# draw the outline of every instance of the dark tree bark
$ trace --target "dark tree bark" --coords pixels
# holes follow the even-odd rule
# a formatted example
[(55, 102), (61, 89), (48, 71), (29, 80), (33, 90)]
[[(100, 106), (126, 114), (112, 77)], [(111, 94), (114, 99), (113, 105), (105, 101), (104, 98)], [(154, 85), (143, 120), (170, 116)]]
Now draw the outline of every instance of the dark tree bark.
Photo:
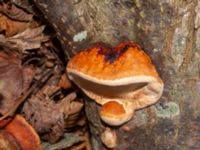
[[(116, 128), (118, 140), (118, 146), (114, 149), (119, 150), (170, 150), (174, 149), (181, 150), (198, 150), (200, 147), (200, 55), (200, 0), (164, 0), (112, 0), (114, 1), (101, 0), (34, 0), (39, 9), (44, 13), (44, 15), (57, 32), (58, 37), (65, 48), (65, 50), (70, 56), (75, 54), (80, 50), (90, 46), (94, 43), (98, 42), (102, 42), (110, 44), (114, 46), (118, 43), (124, 40), (131, 40), (140, 44), (145, 51), (149, 54), (156, 65), (157, 69), (165, 83), (163, 96), (157, 104), (136, 112), (136, 116), (125, 125), (129, 127), (130, 131), (124, 130), (124, 126)], [(93, 150), (102, 150), (107, 149), (101, 142), (100, 136), (107, 126), (100, 121), (98, 113), (98, 105), (93, 101), (86, 98), (85, 103), (86, 113), (90, 123), (90, 127), (92, 135)]]

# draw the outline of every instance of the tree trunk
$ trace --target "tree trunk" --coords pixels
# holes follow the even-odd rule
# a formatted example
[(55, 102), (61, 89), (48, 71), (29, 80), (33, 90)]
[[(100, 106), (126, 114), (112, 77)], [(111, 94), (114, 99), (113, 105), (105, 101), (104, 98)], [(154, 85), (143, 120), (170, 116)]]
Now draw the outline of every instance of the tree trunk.
[[(75, 54), (80, 50), (90, 46), (94, 43), (102, 42), (111, 44), (113, 46), (120, 42), (128, 39), (139, 43), (144, 50), (149, 54), (156, 65), (158, 71), (165, 84), (163, 96), (157, 104), (147, 108), (137, 111), (135, 116), (128, 123), (121, 127), (113, 128), (116, 132), (118, 142), (115, 150), (199, 150), (200, 148), (200, 48), (200, 0), (147, 0), (114, 0), (112, 1), (104, 0), (33, 0), (56, 31), (59, 39), (67, 52), (70, 56)], [(94, 150), (103, 150), (108, 148), (101, 142), (100, 136), (107, 126), (99, 120), (98, 105), (93, 101), (85, 97), (85, 109), (90, 125), (92, 142)]]

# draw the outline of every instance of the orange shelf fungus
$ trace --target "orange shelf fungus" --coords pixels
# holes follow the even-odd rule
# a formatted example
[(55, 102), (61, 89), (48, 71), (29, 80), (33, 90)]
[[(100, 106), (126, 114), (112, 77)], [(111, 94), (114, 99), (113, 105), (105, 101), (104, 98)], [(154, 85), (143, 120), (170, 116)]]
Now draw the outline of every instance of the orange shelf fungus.
[[(95, 46), (86, 50), (82, 51), (73, 57), (69, 62), (67, 66), (67, 70), (69, 78), (77, 84), (89, 97), (93, 99), (102, 106), (102, 110), (100, 114), (102, 120), (108, 124), (116, 126), (120, 125), (130, 120), (134, 113), (134, 111), (148, 106), (153, 104), (158, 101), (162, 94), (164, 85), (155, 68), (150, 58), (137, 44), (133, 43), (127, 41), (120, 44), (113, 49), (104, 47), (100, 45)], [(118, 109), (125, 110), (120, 113), (116, 110), (111, 112), (110, 110)], [(105, 107), (109, 107), (110, 109), (105, 108)], [(105, 110), (108, 110), (107, 114)], [(113, 103), (114, 105), (110, 104)]]
[(115, 126), (116, 125), (122, 124), (128, 120), (133, 116), (133, 110), (132, 108), (128, 108), (128, 107), (124, 105), (126, 104), (119, 102), (121, 101), (110, 101), (106, 103), (101, 107), (100, 113), (101, 119), (108, 124), (111, 125)]
[(28, 150), (41, 150), (41, 144), (40, 139), (38, 135), (31, 125), (29, 125), (27, 121), (20, 115), (16, 115), (5, 127), (0, 133), (0, 141), (6, 145), (7, 142), (7, 146), (10, 147), (11, 145), (12, 149), (11, 150), (19, 149)]

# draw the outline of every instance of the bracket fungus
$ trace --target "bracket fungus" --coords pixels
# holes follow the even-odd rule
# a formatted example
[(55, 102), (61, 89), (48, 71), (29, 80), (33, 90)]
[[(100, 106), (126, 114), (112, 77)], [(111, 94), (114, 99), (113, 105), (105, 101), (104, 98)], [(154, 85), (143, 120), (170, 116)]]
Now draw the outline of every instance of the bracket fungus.
[(98, 104), (102, 105), (100, 116), (102, 120), (106, 123), (110, 125), (117, 126), (122, 124), (130, 120), (134, 113), (134, 111), (139, 109), (144, 108), (157, 102), (162, 94), (164, 85), (155, 68), (150, 58), (137, 44), (127, 41), (120, 44), (114, 48), (107, 48), (101, 45), (97, 45), (93, 47), (80, 52), (72, 58), (69, 62), (67, 66), (67, 70), (69, 78), (86, 93), (86, 95), (95, 100)]
[[(2, 147), (1, 147), (3, 144), (3, 150), (5, 146), (6, 147), (7, 147), (11, 150), (22, 150), (20, 149), (27, 150), (41, 150), (41, 143), (40, 139), (38, 135), (31, 125), (20, 115), (16, 115), (12, 120), (9, 120), (9, 123), (1, 130), (0, 131), (0, 150)], [(6, 150), (7, 148), (5, 148)], [(1, 121), (2, 123), (2, 120)]]

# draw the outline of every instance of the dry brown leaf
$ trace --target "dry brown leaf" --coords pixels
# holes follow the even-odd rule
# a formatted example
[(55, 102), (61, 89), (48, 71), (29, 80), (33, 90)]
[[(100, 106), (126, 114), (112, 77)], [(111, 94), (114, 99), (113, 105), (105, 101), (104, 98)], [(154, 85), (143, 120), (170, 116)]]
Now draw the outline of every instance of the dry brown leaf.
[(25, 50), (35, 49), (40, 48), (42, 42), (46, 42), (48, 39), (49, 41), (49, 37), (43, 34), (43, 29), (44, 31), (45, 26), (39, 26), (41, 27), (33, 28), (34, 29), (29, 28), (22, 32), (15, 35), (11, 37), (7, 37), (7, 38), (2, 35), (0, 37), (0, 45), (2, 45), (11, 49), (17, 49), (22, 51), (22, 53), (25, 53)]
[(3, 13), (4, 14), (10, 18), (14, 20), (26, 22), (31, 21), (33, 17), (33, 15), (28, 13), (12, 4), (10, 5), (5, 3), (1, 3), (3, 4), (0, 4), (0, 13)]
[[(53, 93), (57, 92), (60, 87), (51, 85), (47, 85), (42, 89), (37, 93), (37, 94), (26, 101), (23, 107), (23, 112), (26, 118), (32, 125), (36, 130), (39, 133), (43, 135), (43, 138), (52, 142), (55, 142), (63, 135), (65, 126), (65, 119), (67, 119), (69, 115), (75, 114), (73, 113), (79, 114), (83, 105), (82, 103), (73, 101), (76, 99), (76, 94), (73, 92), (67, 96), (57, 102), (55, 102), (52, 98)], [(71, 119), (72, 120), (78, 119), (76, 118), (78, 117)]]
[(30, 23), (24, 22), (15, 21), (10, 19), (6, 16), (0, 13), (0, 32), (3, 32), (4, 33), (6, 37), (12, 36), (23, 31), (30, 26)]
[[(68, 118), (65, 119), (65, 128), (72, 128), (76, 126), (81, 126), (83, 127), (86, 123), (86, 119), (83, 115), (83, 114), (80, 113), (81, 111), (82, 106), (83, 108), (83, 104), (79, 102), (75, 102), (77, 101), (73, 102), (72, 103), (71, 105), (75, 105), (74, 104), (76, 105), (75, 108), (76, 106), (76, 110), (77, 108), (76, 113), (70, 114), (69, 114)], [(78, 110), (79, 108), (79, 111), (77, 111)]]
[(20, 8), (21, 8), (27, 12), (35, 15), (36, 11), (35, 13), (35, 8), (31, 1), (29, 0), (10, 0), (10, 2)]
[(61, 111), (66, 115), (64, 116), (68, 116), (70, 114), (71, 110), (72, 109), (70, 105), (72, 102), (76, 97), (76, 93), (74, 92), (71, 93), (61, 100), (59, 102), (57, 105)]
[[(63, 114), (59, 110), (54, 107), (55, 106), (54, 102), (46, 99), (39, 99), (41, 98), (34, 96), (36, 97), (33, 97), (27, 101), (25, 103), (23, 107), (23, 113), (24, 113), (26, 118), (35, 129), (38, 133), (43, 134), (49, 134), (51, 133), (55, 135), (53, 138), (49, 139), (51, 142), (56, 141), (58, 140), (63, 133), (64, 129), (64, 125)], [(52, 132), (52, 128), (56, 129), (57, 128), (61, 129), (56, 133), (55, 134), (53, 130)]]
[(0, 79), (2, 88), (0, 90), (0, 113), (3, 115), (7, 114), (10, 111), (15, 108), (16, 103), (18, 103), (17, 100), (24, 91), (29, 85), (29, 84), (33, 77), (34, 73), (34, 72), (33, 68), (26, 67), (22, 67), (21, 64), (21, 62), (17, 57), (13, 56), (9, 56), (1, 52), (0, 55)]
[(62, 110), (63, 114), (64, 112), (65, 122), (65, 128), (70, 128), (76, 126), (74, 125), (78, 125), (77, 122), (78, 124), (78, 119), (80, 119), (80, 113), (83, 107), (83, 103), (79, 101), (74, 101), (75, 97), (76, 99), (76, 95), (74, 92), (70, 94), (64, 98), (60, 101), (59, 102), (57, 105), (58, 109)]

